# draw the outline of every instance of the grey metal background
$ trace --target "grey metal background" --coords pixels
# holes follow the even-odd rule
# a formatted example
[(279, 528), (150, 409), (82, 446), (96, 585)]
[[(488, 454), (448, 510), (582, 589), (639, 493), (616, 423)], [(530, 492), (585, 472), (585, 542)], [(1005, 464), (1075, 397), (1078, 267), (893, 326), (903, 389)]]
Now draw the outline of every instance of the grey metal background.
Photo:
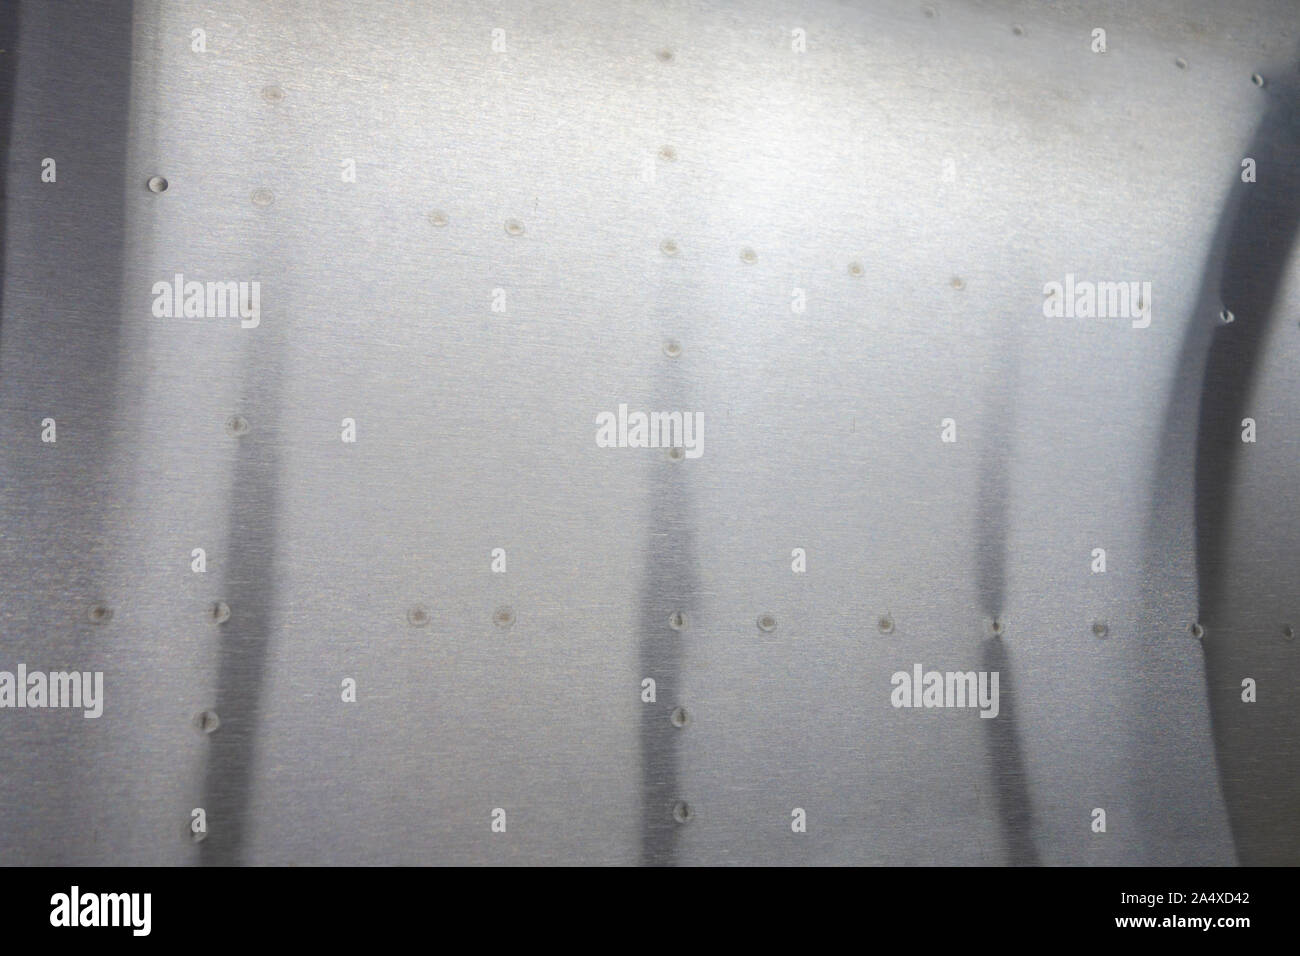
[[(1240, 863), (1300, 861), (1296, 647), (1281, 625), (1298, 626), (1297, 197), (1296, 5), (1289, 2), (704, 2), (200, 3), (10, 3), (3, 12), (4, 278), (0, 348), (0, 668), (105, 670), (106, 713), (0, 711), (0, 863)], [(660, 451), (596, 448), (594, 416), (618, 406), (705, 413), (704, 457), (673, 463)], [(912, 666), (1001, 671), (1002, 715), (892, 709), (889, 676)], [(1042, 287), (1065, 277), (1153, 282), (1153, 323), (1043, 318)], [(262, 321), (153, 318), (151, 285), (173, 276), (262, 281)], [(212, 834), (195, 845), (186, 826), (201, 805)], [(191, 719), (211, 707), (222, 728), (203, 736)], [(1257, 445), (1237, 439), (1244, 414), (1260, 422)], [(1259, 182), (1239, 183), (1242, 157), (1258, 158)], [(1259, 681), (1259, 703), (1239, 702), (1241, 677)], [(1092, 548), (1107, 548), (1108, 573), (1089, 572)], [(790, 808), (807, 809), (808, 833), (791, 833)], [(958, 420), (958, 443), (939, 442), (942, 418)], [(44, 417), (58, 419), (57, 445), (39, 441)], [(340, 703), (342, 678), (358, 680), (358, 703)], [(192, 548), (208, 550), (208, 573), (189, 571)], [(357, 444), (339, 442), (343, 417), (357, 419)], [(644, 676), (658, 680), (658, 703), (640, 703)], [(1091, 808), (1106, 808), (1108, 833), (1090, 832)], [(808, 549), (808, 573), (790, 573), (794, 547)], [(507, 549), (508, 573), (489, 572), (494, 547)], [(507, 809), (508, 832), (489, 831), (492, 808)], [(252, 428), (232, 439), (223, 424), (238, 413)], [(45, 156), (58, 160), (57, 184), (39, 180)], [(1107, 53), (1090, 52), (1092, 28), (1107, 29)], [(507, 289), (508, 313), (491, 312), (492, 289)], [(406, 622), (415, 604), (431, 610), (427, 628)], [(207, 616), (217, 599), (233, 609), (221, 626)]]

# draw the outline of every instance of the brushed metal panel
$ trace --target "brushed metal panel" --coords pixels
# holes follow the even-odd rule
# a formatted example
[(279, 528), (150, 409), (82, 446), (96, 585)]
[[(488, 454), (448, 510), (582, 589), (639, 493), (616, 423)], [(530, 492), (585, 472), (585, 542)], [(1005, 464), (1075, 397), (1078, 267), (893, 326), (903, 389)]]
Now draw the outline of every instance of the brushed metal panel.
[[(1299, 860), (1295, 687), (1296, 463), (1296, 8), (1288, 3), (757, 2), (753, 3), (138, 3), (13, 5), (5, 15), (6, 148), (0, 389), (0, 668), (104, 670), (105, 713), (0, 710), (0, 859), (7, 863), (857, 863), (1224, 864)], [(1000, 673), (1000, 714), (891, 707), (891, 675), (914, 666)], [(598, 448), (595, 416), (619, 408), (704, 413), (703, 455), (674, 462), (660, 449)], [(1044, 285), (1066, 278), (1151, 283), (1151, 323), (1044, 316)], [(261, 319), (155, 317), (155, 282), (259, 281)], [(186, 831), (192, 808), (206, 809), (211, 833), (198, 843)], [(1254, 412), (1260, 440), (1241, 444), (1236, 419)], [(1240, 182), (1242, 157), (1258, 159), (1258, 182)], [(1245, 676), (1258, 679), (1259, 703), (1240, 702)], [(210, 735), (192, 723), (206, 709), (221, 719)], [(58, 443), (41, 442), (43, 418), (58, 420)]]

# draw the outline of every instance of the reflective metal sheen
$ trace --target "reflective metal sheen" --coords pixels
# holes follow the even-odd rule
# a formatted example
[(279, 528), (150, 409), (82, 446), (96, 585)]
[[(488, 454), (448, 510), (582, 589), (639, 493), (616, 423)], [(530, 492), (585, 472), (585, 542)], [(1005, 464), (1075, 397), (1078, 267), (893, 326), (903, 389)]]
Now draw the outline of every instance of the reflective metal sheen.
[[(0, 670), (104, 672), (104, 711), (0, 707), (0, 862), (8, 864), (1207, 864), (1300, 863), (1300, 602), (1300, 281), (1294, 247), (1300, 194), (1299, 8), (1284, 0), (741, 2), (118, 2), (6, 3), (0, 16), (4, 181), (0, 331)], [(597, 416), (620, 409), (703, 414), (702, 455), (597, 445)], [(893, 674), (924, 670), (999, 674), (999, 711), (893, 706)], [(157, 283), (259, 282), (260, 317), (157, 315)], [(1068, 280), (1149, 287), (1142, 319), (1045, 315), (1046, 286)]]

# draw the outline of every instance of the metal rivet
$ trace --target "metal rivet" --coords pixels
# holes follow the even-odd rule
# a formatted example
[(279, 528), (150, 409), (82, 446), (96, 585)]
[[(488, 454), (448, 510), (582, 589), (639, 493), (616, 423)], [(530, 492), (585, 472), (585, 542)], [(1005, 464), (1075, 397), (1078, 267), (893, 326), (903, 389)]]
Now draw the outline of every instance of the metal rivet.
[(260, 187), (251, 192), (251, 202), (256, 206), (264, 208), (270, 206), (274, 201), (274, 195), (269, 188)]
[(101, 625), (106, 624), (111, 620), (113, 614), (112, 609), (103, 604), (96, 604), (89, 609), (88, 614), (88, 618), (92, 623)]
[(285, 97), (285, 93), (280, 87), (273, 85), (268, 85), (263, 88), (261, 92), (262, 97), (269, 103), (280, 103)]
[(1017, 36), (1021, 36), (1025, 35), (1025, 31), (1023, 27), (1017, 24), (1012, 26), (1012, 30), (1013, 34)]
[(747, 264), (753, 264), (757, 259), (757, 255), (754, 249), (745, 246), (740, 252), (740, 259)]
[(213, 622), (219, 625), (224, 623), (230, 619), (231, 615), (231, 608), (223, 601), (216, 601), (209, 609), (209, 613)]
[(678, 462), (684, 460), (685, 454), (684, 448), (677, 446), (672, 446), (667, 451), (667, 456), (671, 461)]
[(760, 630), (766, 632), (770, 632), (775, 629), (777, 623), (775, 617), (769, 613), (764, 613), (759, 616), (757, 620), (757, 625)]
[(994, 616), (989, 623), (989, 629), (994, 637), (1001, 637), (1005, 631), (1005, 627), (1004, 622), (1000, 619)]
[(675, 803), (672, 811), (674, 820), (680, 824), (686, 824), (693, 818), (694, 812), (690, 805), (683, 801), (679, 801)]
[(506, 233), (512, 236), (518, 236), (524, 234), (524, 226), (519, 220), (513, 219), (507, 219), (504, 225)]
[(1281, 629), (1283, 637), (1288, 640), (1292, 640), (1294, 637), (1294, 627), (1290, 624), (1284, 624)]
[(500, 628), (508, 628), (515, 622), (515, 612), (508, 606), (500, 606), (495, 611), (493, 615), (493, 623)]
[(430, 620), (430, 612), (422, 605), (415, 605), (410, 608), (407, 613), (407, 619), (409, 624), (415, 627), (422, 627), (427, 625)]
[(848, 264), (848, 271), (851, 276), (855, 277), (862, 277), (864, 274), (864, 268), (860, 262), (855, 261)]
[(1228, 309), (1225, 308), (1220, 310), (1219, 317), (1221, 322), (1226, 324), (1235, 321), (1235, 315)]
[(951, 286), (957, 290), (961, 290), (965, 288), (965, 280), (956, 276), (951, 279)]
[(676, 256), (679, 251), (677, 243), (671, 239), (665, 239), (660, 243), (660, 248), (663, 253), (668, 256)]
[(434, 210), (428, 214), (428, 220), (430, 224), (436, 227), (444, 227), (448, 225), (449, 219), (448, 215), (443, 210)]
[(1101, 621), (1093, 622), (1092, 629), (1094, 636), (1100, 639), (1105, 639), (1108, 635), (1108, 626), (1106, 622)]
[(682, 347), (680, 343), (675, 340), (669, 340), (664, 343), (664, 351), (667, 356), (671, 358), (678, 358), (682, 353)]
[(1252, 83), (1256, 86), (1261, 88), (1265, 86), (1265, 79), (1260, 73), (1253, 73), (1251, 79)]
[(674, 54), (672, 50), (665, 48), (660, 48), (656, 54), (657, 58), (662, 62), (671, 62), (674, 58)]
[(892, 633), (894, 629), (894, 622), (891, 615), (887, 613), (878, 618), (878, 627), (881, 632), (887, 634)]
[(1190, 635), (1199, 640), (1204, 637), (1204, 627), (1198, 622), (1193, 622), (1188, 628)]
[(193, 723), (197, 729), (206, 734), (214, 733), (220, 726), (220, 720), (216, 712), (211, 710), (206, 710), (195, 715)]
[(169, 185), (168, 181), (164, 177), (158, 176), (154, 176), (149, 179), (147, 184), (149, 189), (155, 193), (161, 193), (166, 191)]
[(1179, 57), (1174, 60), (1175, 65), (1178, 69), (1183, 70), (1187, 69), (1188, 63), (1183, 57)]
[(684, 728), (689, 721), (689, 715), (684, 707), (678, 706), (672, 712), (670, 716), (670, 720), (673, 725), (678, 728)]
[(677, 153), (674, 147), (670, 145), (664, 145), (659, 149), (658, 154), (659, 158), (666, 162), (674, 162), (677, 158)]
[(227, 433), (232, 437), (241, 437), (249, 432), (250, 426), (247, 420), (243, 417), (239, 415), (233, 415), (226, 420), (225, 427)]
[(682, 631), (687, 627), (688, 621), (687, 615), (683, 612), (679, 610), (671, 613), (668, 622), (671, 629), (675, 631)]

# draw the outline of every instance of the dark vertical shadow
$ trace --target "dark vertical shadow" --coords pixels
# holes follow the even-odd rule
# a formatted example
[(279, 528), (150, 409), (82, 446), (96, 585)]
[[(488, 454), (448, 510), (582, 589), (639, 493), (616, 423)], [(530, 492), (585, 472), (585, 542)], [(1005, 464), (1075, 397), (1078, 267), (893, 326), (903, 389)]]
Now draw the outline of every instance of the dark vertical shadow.
[[(4, 637), (7, 652), (43, 656), (51, 651), (83, 671), (104, 670), (107, 687), (116, 680), (105, 638), (118, 624), (94, 633), (85, 616), (92, 603), (118, 604), (125, 596), (105, 593), (105, 569), (120, 559), (114, 510), (121, 487), (120, 442), (131, 411), (123, 406), (123, 291), (129, 123), (132, 83), (132, 3), (128, 0), (56, 3), (0, 1), (0, 199), (0, 480), (0, 578), (25, 585), (6, 610)], [(49, 738), (50, 757), (42, 780), (21, 780), (12, 739), (0, 746), (0, 776), (9, 786), (13, 847), (26, 853), (26, 820), (46, 839), (26, 862), (52, 866), (84, 860), (90, 820), (96, 819), (106, 743), (102, 735), (81, 732)], [(46, 448), (39, 441), (39, 424), (47, 413), (58, 421), (58, 445)], [(56, 182), (41, 181), (43, 158), (57, 160)]]
[[(1205, 628), (1206, 675), (1222, 785), (1239, 857), (1243, 863), (1295, 864), (1300, 861), (1300, 757), (1295, 746), (1296, 708), (1280, 700), (1276, 690), (1253, 705), (1241, 704), (1240, 678), (1253, 674), (1270, 687), (1294, 686), (1295, 671), (1279, 672), (1283, 659), (1269, 661), (1261, 671), (1261, 645), (1280, 625), (1282, 614), (1262, 632), (1241, 615), (1244, 569), (1227, 566), (1232, 503), (1243, 457), (1253, 447), (1241, 441), (1242, 420), (1250, 415), (1247, 404), (1257, 386), (1262, 346), (1277, 320), (1277, 301), (1295, 245), (1300, 216), (1300, 83), (1290, 76), (1267, 87), (1269, 105), (1247, 154), (1257, 160), (1257, 183), (1238, 183), (1234, 215), (1224, 223), (1226, 244), (1217, 282), (1217, 299), (1238, 318), (1216, 326), (1205, 362), (1204, 383), (1200, 396), (1195, 471), (1196, 551), (1200, 618)], [(1275, 519), (1294, 523), (1300, 516), (1288, 510), (1295, 488), (1274, 488), (1258, 509), (1276, 508)], [(1300, 569), (1279, 572), (1275, 591), (1295, 592), (1300, 582)], [(1219, 304), (1212, 294), (1203, 297), (1196, 317), (1210, 323)]]
[(1219, 604), (1229, 574), (1223, 563), (1229, 513), (1226, 505), (1244, 445), (1240, 439), (1241, 424), (1257, 371), (1260, 349), (1274, 321), (1276, 301), (1294, 245), (1300, 214), (1300, 104), (1294, 82), (1273, 88), (1270, 106), (1246, 154), (1256, 159), (1259, 176), (1257, 183), (1238, 183), (1234, 215), (1226, 223), (1226, 246), (1214, 295), (1203, 296), (1197, 316), (1200, 321), (1214, 317), (1220, 302), (1242, 320), (1214, 326), (1200, 395), (1195, 478), (1197, 571), (1202, 609), (1208, 612)]
[(1040, 861), (1034, 837), (1035, 821), (1029, 787), (1029, 776), (1026, 768), (1016, 718), (1015, 685), (1006, 647), (1002, 639), (994, 637), (981, 642), (981, 670), (1000, 673), (1000, 711), (995, 719), (980, 721), (986, 728), (995, 793), (1003, 839), (1005, 862), (1011, 865), (1037, 865)]
[[(986, 435), (979, 463), (976, 534), (976, 580), (982, 615), (990, 621), (1002, 621), (1006, 596), (1007, 512), (1008, 495), (1007, 470), (1012, 453), (1011, 440), (1015, 426), (1014, 399), (1016, 375), (1014, 349), (1007, 347), (995, 359), (987, 405), (989, 425), (997, 430)], [(1039, 861), (1034, 835), (1034, 817), (1027, 773), (1016, 719), (1015, 687), (1008, 650), (1002, 637), (991, 637), (981, 643), (981, 669), (1000, 674), (1000, 708), (997, 718), (979, 721), (987, 738), (989, 764), (1002, 833), (1005, 862), (1014, 865), (1036, 865)]]
[(8, 208), (8, 176), (15, 163), (11, 153), (11, 141), (18, 58), (18, 41), (20, 26), (20, 3), (11, 2), (0, 2), (0, 49), (5, 50), (0, 55), (0, 155), (4, 162), (0, 169), (0, 324), (3, 323), (4, 294), (7, 278), (3, 273), (6, 256), (5, 228), (7, 218), (4, 214)]
[(249, 409), (250, 433), (230, 440), (239, 442), (228, 507), (230, 517), (223, 577), (224, 592), (238, 597), (231, 603), (231, 618), (222, 626), (215, 709), (221, 724), (210, 737), (203, 797), (213, 835), (200, 844), (200, 862), (205, 865), (240, 865), (244, 861), (260, 721), (277, 601), (275, 556), (278, 521), (278, 436), (274, 417), (278, 402), (278, 371), (255, 365), (248, 370), (251, 385), (239, 410)]
[[(126, 161), (132, 85), (132, 1), (53, 4), (6, 1), (0, 3), (0, 154), (5, 158), (0, 187), (0, 346), (10, 350), (1, 368), (23, 373), (0, 382), (0, 405), (23, 409), (56, 393), (63, 416), (98, 419), (103, 426), (89, 429), (78, 445), (87, 460), (108, 461), (122, 367), (120, 360), (122, 283), (125, 246)], [(103, 502), (87, 502), (88, 479), (98, 492), (112, 476), (81, 473), (64, 477), (78, 487), (50, 489), (50, 500), (70, 499), (66, 504), (102, 514)], [(3, 310), (15, 283), (35, 305), (16, 327), (3, 325)], [(29, 245), (14, 248), (6, 226), (14, 205), (27, 211), (38, 226), (26, 233)], [(101, 519), (63, 514), (52, 532), (69, 525), (93, 528), (87, 539), (99, 544)], [(44, 203), (78, 210), (77, 217), (50, 217), (62, 227), (41, 224)], [(40, 181), (44, 156), (56, 159), (58, 178), (53, 184)], [(86, 104), (82, 90), (92, 79), (98, 94), (95, 104)], [(86, 571), (85, 580), (99, 578), (97, 554), (94, 568)], [(47, 497), (40, 488), (23, 488), (37, 499)], [(20, 104), (16, 91), (20, 81), (26, 94)], [(32, 507), (33, 519), (49, 511)], [(91, 325), (85, 315), (103, 316)]]
[[(214, 558), (232, 616), (217, 629), (221, 639), (213, 707), (221, 724), (207, 737), (208, 749), (201, 794), (211, 833), (198, 847), (201, 865), (248, 865), (249, 840), (257, 810), (253, 804), (259, 744), (265, 732), (268, 684), (281, 604), (278, 547), (281, 524), (284, 437), (280, 425), (290, 361), (290, 327), (271, 321), (271, 315), (292, 315), (291, 284), (274, 279), (291, 274), (304, 253), (293, 242), (295, 224), (268, 218), (264, 227), (245, 236), (245, 247), (255, 265), (253, 274), (220, 277), (230, 281), (259, 281), (262, 285), (263, 322), (258, 328), (239, 332), (241, 381), (238, 404), (227, 411), (246, 420), (248, 432), (237, 438), (221, 434), (222, 422), (209, 423), (219, 436), (235, 445), (227, 506), (226, 552)], [(199, 275), (208, 271), (199, 263), (176, 263), (176, 272)]]
[[(1205, 264), (1197, 303), (1180, 350), (1173, 390), (1167, 405), (1146, 538), (1143, 579), (1145, 620), (1162, 621), (1161, 573), (1171, 557), (1188, 547), (1175, 530), (1182, 522), (1180, 509), (1189, 498), (1195, 506), (1194, 545), (1199, 620), (1205, 627), (1205, 672), (1219, 778), (1239, 859), (1243, 863), (1300, 861), (1300, 834), (1295, 825), (1295, 794), (1300, 791), (1300, 766), (1292, 738), (1258, 734), (1258, 728), (1242, 722), (1238, 694), (1243, 662), (1254, 657), (1252, 644), (1260, 638), (1242, 622), (1224, 620), (1225, 598), (1233, 591), (1233, 569), (1226, 565), (1231, 498), (1245, 446), (1240, 437), (1247, 402), (1256, 385), (1261, 350), (1274, 321), (1278, 295), (1295, 243), (1300, 214), (1300, 89), (1294, 76), (1280, 74), (1262, 92), (1268, 99), (1264, 115), (1242, 156), (1256, 159), (1257, 182), (1242, 183), (1238, 168)], [(1144, 814), (1159, 815), (1162, 795), (1157, 792)], [(1289, 489), (1277, 489), (1276, 504), (1284, 508)], [(1236, 317), (1230, 324), (1219, 319), (1224, 307)], [(1278, 516), (1294, 523), (1296, 514)]]
[[(693, 528), (686, 491), (688, 460), (672, 462), (665, 459), (655, 464), (648, 524), (647, 564), (641, 590), (637, 640), (641, 676), (656, 680), (656, 704), (641, 704), (639, 735), (642, 784), (641, 855), (642, 865), (672, 865), (675, 861), (677, 838), (683, 825), (674, 818), (674, 808), (679, 800), (690, 806), (689, 795), (680, 792), (678, 747), (683, 734), (670, 721), (671, 712), (681, 703), (681, 665), (684, 641), (699, 637), (695, 603), (696, 591)], [(686, 629), (677, 631), (668, 622), (675, 611), (682, 611), (687, 617)], [(665, 456), (664, 450), (629, 450), (625, 453)], [(657, 407), (674, 408), (681, 405), (661, 402)]]

